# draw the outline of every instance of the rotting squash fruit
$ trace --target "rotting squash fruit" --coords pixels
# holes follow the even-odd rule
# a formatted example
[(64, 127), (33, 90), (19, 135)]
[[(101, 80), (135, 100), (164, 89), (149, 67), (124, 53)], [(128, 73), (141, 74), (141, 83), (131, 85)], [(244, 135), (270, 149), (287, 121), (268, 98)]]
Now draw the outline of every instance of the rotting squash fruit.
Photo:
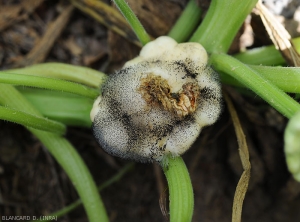
[(207, 65), (208, 57), (204, 48), (198, 43), (178, 43), (170, 37), (162, 36), (144, 46), (138, 57), (126, 63), (122, 69), (112, 74), (102, 88), (102, 92), (95, 102), (91, 114), (94, 135), (104, 150), (110, 154), (123, 158), (144, 162), (155, 161), (161, 162), (167, 155), (178, 156), (187, 151), (201, 132), (202, 127), (213, 124), (219, 117), (221, 110), (221, 90), (218, 75), (212, 68)]

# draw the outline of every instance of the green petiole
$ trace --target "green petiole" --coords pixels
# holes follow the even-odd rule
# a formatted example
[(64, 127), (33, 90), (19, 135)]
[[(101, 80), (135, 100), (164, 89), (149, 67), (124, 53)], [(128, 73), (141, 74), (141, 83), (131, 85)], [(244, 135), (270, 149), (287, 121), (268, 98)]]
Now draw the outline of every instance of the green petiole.
[[(246, 65), (250, 68), (256, 71), (263, 77), (282, 90), (286, 92), (293, 93), (300, 93), (300, 68), (298, 67), (278, 67), (264, 66), (250, 65)], [(222, 82), (226, 84), (230, 84), (235, 86), (244, 87), (240, 82), (233, 78), (233, 77), (223, 73), (220, 73), (221, 79)]]
[(165, 157), (167, 158), (162, 165), (163, 170), (165, 175), (167, 179), (169, 189), (170, 213), (170, 222), (188, 222), (192, 220), (193, 213), (194, 207), (194, 197), (192, 185), (188, 171), (184, 162), (181, 157)]
[(128, 5), (124, 0), (113, 0), (119, 10), (123, 15), (134, 31), (142, 45), (144, 45), (151, 41), (150, 37), (149, 36), (138, 19), (134, 13)]
[(199, 23), (201, 18), (202, 12), (201, 8), (199, 8), (196, 2), (196, 0), (190, 0), (179, 18), (173, 26), (168, 35), (169, 36), (176, 40), (178, 43), (186, 41), (191, 35), (192, 33), (196, 28)]
[[(255, 65), (263, 65), (268, 66), (281, 65), (286, 63), (280, 52), (276, 49), (274, 45), (270, 45), (272, 46), (265, 46), (257, 48), (247, 50), (247, 51), (239, 53), (234, 55), (234, 57), (245, 63)], [(300, 37), (293, 39), (292, 40), (292, 41), (297, 51), (300, 51)]]
[(20, 87), (18, 89), (22, 94), (42, 115), (46, 117), (60, 122), (69, 126), (91, 127), (92, 123), (89, 116), (93, 105), (94, 100), (85, 97), (79, 96), (73, 94), (55, 91), (38, 89)]
[(248, 50), (234, 55), (232, 56), (244, 63), (254, 65), (263, 65), (270, 66), (286, 64), (284, 59), (278, 50), (277, 51), (275, 47), (276, 46), (273, 45), (269, 46), (265, 46)]
[[(98, 89), (107, 79), (107, 75), (101, 72), (94, 70), (90, 68), (72, 65), (60, 63), (44, 63), (42, 64), (38, 64), (31, 66), (23, 68), (7, 70), (6, 72), (18, 74), (32, 75), (36, 75), (36, 76), (53, 78), (66, 80), (79, 83), (85, 85)], [(3, 72), (0, 72), (0, 76), (1, 74)]]
[[(203, 21), (189, 41), (192, 42), (199, 42), (209, 53), (216, 52), (220, 52), (224, 53), (227, 52), (236, 34), (247, 16), (251, 11), (257, 2), (257, 0), (250, 0), (241, 2), (240, 0), (212, 0), (211, 4), (207, 13)], [(234, 8), (235, 13), (231, 13)]]
[(293, 116), (296, 112), (300, 110), (300, 105), (294, 100), (289, 96), (281, 90), (266, 79), (262, 77), (259, 73), (245, 64), (234, 58), (225, 54), (212, 54), (210, 58), (210, 62), (217, 71), (223, 72), (229, 75), (237, 80), (250, 89), (262, 98), (272, 106), (278, 111), (285, 116), (289, 118)]
[(20, 111), (6, 107), (0, 106), (0, 119), (9, 121), (17, 123), (23, 125), (27, 127), (31, 127), (37, 129), (54, 133), (59, 134), (64, 134), (66, 132), (66, 128), (64, 124), (51, 120), (45, 119), (47, 118), (40, 117), (33, 115)]
[(36, 76), (32, 75), (19, 74), (15, 74), (7, 72), (1, 72), (0, 75), (0, 83), (28, 86), (48, 89), (57, 90), (59, 91), (72, 93), (83, 96), (88, 97), (92, 99), (95, 99), (99, 94), (98, 90), (85, 86), (81, 84), (71, 82), (59, 79), (55, 79), (47, 77)]

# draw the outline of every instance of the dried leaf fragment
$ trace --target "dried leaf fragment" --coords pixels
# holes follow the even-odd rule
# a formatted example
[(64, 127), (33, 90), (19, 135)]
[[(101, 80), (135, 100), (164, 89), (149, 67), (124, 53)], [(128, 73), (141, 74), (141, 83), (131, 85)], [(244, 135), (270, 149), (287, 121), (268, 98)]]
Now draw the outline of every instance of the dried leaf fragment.
[(300, 56), (297, 52), (292, 42), (291, 41), (291, 37), (290, 35), (281, 23), (269, 12), (267, 8), (263, 5), (261, 0), (259, 0), (256, 6), (257, 11), (260, 16), (267, 31), (269, 36), (277, 49), (279, 50), (289, 65), (296, 66), (296, 67), (300, 66)]
[(233, 202), (232, 213), (232, 222), (241, 222), (243, 203), (244, 199), (248, 188), (250, 177), (251, 164), (249, 158), (249, 153), (245, 136), (235, 109), (230, 99), (227, 94), (224, 93), (224, 97), (228, 107), (234, 126), (235, 132), (237, 137), (239, 148), (239, 153), (242, 164), (244, 170), (236, 187), (236, 189)]
[(151, 106), (161, 105), (165, 110), (172, 112), (180, 117), (186, 116), (195, 112), (200, 94), (200, 90), (198, 85), (194, 83), (190, 82), (183, 85), (181, 90), (177, 93), (171, 93), (170, 87), (167, 81), (160, 76), (155, 75), (151, 73), (147, 76), (141, 79), (141, 83), (138, 89), (145, 101)]

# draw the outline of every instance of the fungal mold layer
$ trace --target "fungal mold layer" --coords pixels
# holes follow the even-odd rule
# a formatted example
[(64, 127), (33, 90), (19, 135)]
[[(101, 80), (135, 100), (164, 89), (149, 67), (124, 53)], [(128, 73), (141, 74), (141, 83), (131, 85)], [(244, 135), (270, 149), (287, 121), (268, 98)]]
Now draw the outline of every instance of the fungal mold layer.
[(156, 161), (162, 161), (166, 155), (177, 156), (188, 150), (200, 133), (203, 127), (212, 124), (218, 119), (221, 109), (221, 90), (217, 73), (212, 70), (207, 64), (208, 57), (204, 48), (199, 43), (183, 43), (179, 44), (171, 38), (163, 36), (145, 45), (137, 58), (126, 63), (122, 69), (111, 75), (103, 87), (102, 93), (95, 102), (91, 114), (94, 134), (99, 143), (106, 152), (119, 157), (143, 162)]

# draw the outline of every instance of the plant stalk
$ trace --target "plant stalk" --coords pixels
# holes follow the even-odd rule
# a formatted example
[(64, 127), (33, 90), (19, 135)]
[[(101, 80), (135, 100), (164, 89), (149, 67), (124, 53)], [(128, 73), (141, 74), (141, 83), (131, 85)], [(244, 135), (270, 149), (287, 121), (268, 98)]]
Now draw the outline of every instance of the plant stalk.
[(193, 213), (194, 207), (194, 197), (192, 185), (188, 171), (184, 162), (181, 157), (174, 157), (176, 158), (169, 157), (165, 157), (167, 158), (162, 165), (163, 170), (167, 180), (169, 189), (169, 198), (170, 204), (169, 208), (170, 212), (170, 222), (188, 222), (192, 220)]
[(113, 0), (117, 7), (123, 15), (130, 25), (134, 31), (141, 43), (144, 45), (151, 41), (150, 37), (149, 36), (140, 22), (134, 13), (128, 5), (124, 0)]
[(5, 120), (23, 125), (27, 127), (29, 127), (41, 130), (47, 131), (52, 133), (56, 133), (60, 135), (65, 133), (66, 131), (66, 127), (64, 124), (55, 121), (29, 114), (25, 112), (20, 111), (6, 107), (0, 106), (0, 119)]
[(223, 53), (227, 52), (233, 40), (244, 21), (247, 16), (251, 11), (256, 4), (258, 0), (249, 0), (241, 2), (241, 0), (212, 0), (211, 4), (207, 13), (203, 21), (194, 34), (191, 38), (189, 42), (199, 42), (210, 53), (223, 52)]
[(277, 87), (264, 78), (257, 72), (249, 67), (238, 60), (228, 55), (224, 54), (211, 54), (210, 61), (214, 68), (218, 71), (226, 73), (240, 82), (262, 98), (272, 106), (278, 111), (285, 116), (289, 118), (293, 116), (296, 112), (300, 110), (300, 105), (292, 98)]
[(192, 33), (196, 28), (199, 23), (201, 18), (202, 12), (201, 8), (198, 6), (195, 0), (190, 0), (179, 18), (173, 26), (168, 35), (169, 36), (171, 37), (179, 43), (186, 41), (190, 37)]
[(94, 70), (90, 68), (72, 65), (60, 63), (41, 63), (43, 64), (38, 64), (23, 68), (7, 70), (5, 72), (13, 73), (18, 74), (33, 75), (42, 77), (46, 77), (66, 80), (86, 85), (94, 88), (99, 89), (102, 84), (106, 81), (107, 75), (101, 72)]
[(88, 97), (92, 99), (95, 99), (99, 94), (98, 90), (88, 87), (84, 85), (67, 81), (64, 80), (38, 76), (31, 75), (19, 74), (9, 73), (9, 71), (7, 72), (1, 72), (0, 75), (0, 83), (27, 86), (48, 89), (55, 90), (72, 93), (82, 96)]

